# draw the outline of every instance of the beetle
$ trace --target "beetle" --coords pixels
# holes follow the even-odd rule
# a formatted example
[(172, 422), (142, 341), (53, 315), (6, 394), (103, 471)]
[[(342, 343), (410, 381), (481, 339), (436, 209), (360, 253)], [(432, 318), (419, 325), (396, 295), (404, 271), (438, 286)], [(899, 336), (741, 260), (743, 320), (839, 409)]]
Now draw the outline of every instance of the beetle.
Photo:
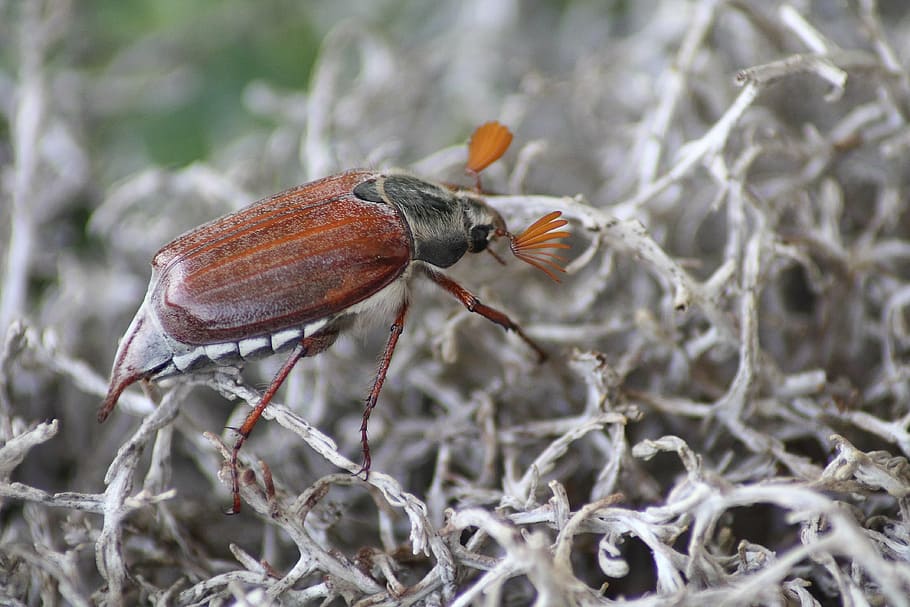
[[(327, 350), (341, 334), (370, 320), (394, 313), (390, 334), (365, 405), (361, 426), (362, 472), (369, 475), (371, 461), (367, 432), (368, 420), (378, 398), (409, 307), (408, 286), (414, 279), (427, 278), (459, 300), (466, 308), (515, 333), (543, 360), (545, 353), (509, 316), (480, 302), (477, 297), (439, 270), (452, 266), (466, 254), (484, 252), (495, 238), (508, 237), (513, 254), (557, 280), (561, 258), (552, 251), (569, 246), (559, 241), (569, 233), (558, 230), (567, 224), (557, 211), (542, 218), (517, 237), (508, 232), (502, 216), (478, 193), (431, 182), (406, 173), (355, 169), (292, 188), (186, 232), (159, 250), (152, 260), (152, 276), (143, 301), (119, 345), (112, 370), (109, 390), (97, 413), (99, 422), (106, 421), (125, 388), (138, 381), (152, 381), (287, 352), (288, 358), (237, 432), (230, 463), (234, 514), (240, 507), (237, 461), (239, 451), (272, 398), (298, 360)], [(480, 171), (503, 154), (512, 137), (508, 129), (496, 122), (480, 126), (470, 140), (468, 169), (478, 180)]]

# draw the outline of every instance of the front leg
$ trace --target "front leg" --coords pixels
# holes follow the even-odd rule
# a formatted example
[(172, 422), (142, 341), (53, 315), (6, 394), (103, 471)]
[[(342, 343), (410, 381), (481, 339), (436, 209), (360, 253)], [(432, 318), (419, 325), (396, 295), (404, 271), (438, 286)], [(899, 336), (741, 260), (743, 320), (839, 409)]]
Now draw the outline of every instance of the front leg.
[(530, 347), (534, 350), (538, 357), (538, 363), (546, 360), (547, 354), (540, 346), (524, 333), (522, 329), (504, 313), (482, 303), (475, 295), (447, 276), (424, 265), (418, 265), (424, 274), (439, 286), (454, 296), (471, 312), (476, 313), (510, 331), (514, 332)]

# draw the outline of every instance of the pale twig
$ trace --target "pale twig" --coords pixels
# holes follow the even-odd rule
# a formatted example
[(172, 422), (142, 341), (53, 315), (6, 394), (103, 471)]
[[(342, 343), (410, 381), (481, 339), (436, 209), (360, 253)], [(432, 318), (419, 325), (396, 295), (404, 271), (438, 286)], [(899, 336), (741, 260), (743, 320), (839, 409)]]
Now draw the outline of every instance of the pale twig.
[(12, 125), (15, 160), (14, 184), (11, 199), (12, 204), (7, 207), (10, 222), (3, 275), (3, 285), (0, 289), (0, 331), (5, 331), (12, 321), (23, 314), (26, 306), (26, 291), (31, 267), (36, 227), (34, 221), (37, 174), (40, 162), (40, 140), (45, 119), (46, 91), (44, 63), (47, 46), (53, 42), (49, 38), (48, 23), (42, 21), (43, 1), (31, 0), (22, 5), (23, 17), (22, 28), (19, 34), (19, 87), (17, 102), (9, 121)]

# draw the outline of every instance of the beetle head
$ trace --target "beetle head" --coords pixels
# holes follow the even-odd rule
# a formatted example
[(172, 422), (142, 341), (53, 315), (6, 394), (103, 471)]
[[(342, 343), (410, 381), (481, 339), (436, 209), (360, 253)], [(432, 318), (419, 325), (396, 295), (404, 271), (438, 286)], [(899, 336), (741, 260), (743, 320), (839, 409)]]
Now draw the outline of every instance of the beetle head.
[[(509, 233), (501, 216), (481, 199), (465, 195), (465, 224), (468, 236), (469, 252), (489, 251), (502, 264), (506, 263), (487, 247), (492, 239), (502, 237), (509, 238), (511, 252), (519, 259), (540, 270), (559, 283), (558, 272), (566, 272), (561, 264), (566, 260), (553, 250), (568, 249), (569, 245), (558, 241), (569, 236), (569, 232), (560, 230), (569, 222), (560, 218), (561, 212), (552, 212), (539, 219), (517, 236)], [(468, 144), (467, 172), (475, 176), (477, 192), (481, 191), (479, 173), (502, 156), (508, 148), (513, 137), (508, 128), (496, 121), (483, 124), (475, 130)]]
[(480, 198), (470, 195), (465, 195), (463, 199), (464, 225), (468, 243), (468, 252), (477, 253), (486, 250), (489, 244), (493, 239), (507, 234), (506, 224), (500, 214)]
[(539, 219), (517, 236), (507, 230), (505, 222), (499, 213), (480, 198), (465, 194), (463, 201), (465, 228), (468, 239), (468, 252), (477, 253), (485, 250), (492, 254), (501, 264), (505, 263), (488, 245), (496, 238), (504, 237), (508, 239), (511, 252), (517, 258), (542, 271), (555, 281), (560, 282), (557, 273), (566, 272), (561, 264), (565, 259), (553, 250), (568, 249), (569, 245), (559, 241), (569, 236), (569, 232), (561, 230), (568, 222), (560, 218), (561, 212), (552, 212)]

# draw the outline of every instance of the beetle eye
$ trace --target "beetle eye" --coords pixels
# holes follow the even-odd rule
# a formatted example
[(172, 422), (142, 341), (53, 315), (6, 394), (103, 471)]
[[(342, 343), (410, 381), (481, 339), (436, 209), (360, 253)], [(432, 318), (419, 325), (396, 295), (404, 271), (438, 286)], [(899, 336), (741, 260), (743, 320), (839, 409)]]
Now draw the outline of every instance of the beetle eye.
[(475, 253), (485, 250), (489, 242), (489, 237), (493, 227), (489, 225), (477, 225), (470, 228), (470, 251)]

